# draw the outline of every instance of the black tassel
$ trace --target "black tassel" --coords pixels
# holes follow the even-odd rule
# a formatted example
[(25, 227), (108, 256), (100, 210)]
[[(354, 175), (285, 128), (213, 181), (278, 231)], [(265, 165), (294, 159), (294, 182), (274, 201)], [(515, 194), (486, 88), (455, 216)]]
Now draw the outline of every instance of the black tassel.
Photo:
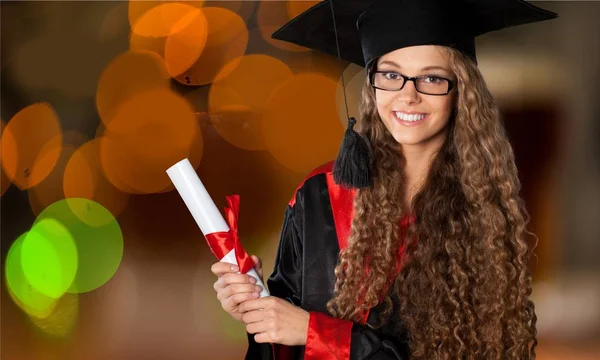
[(371, 186), (373, 182), (372, 175), (372, 158), (371, 149), (367, 139), (366, 139), (352, 129), (356, 123), (355, 118), (351, 117), (348, 121), (348, 127), (345, 133), (341, 147), (337, 158), (334, 164), (333, 173), (334, 179), (337, 184), (349, 188), (363, 188)]

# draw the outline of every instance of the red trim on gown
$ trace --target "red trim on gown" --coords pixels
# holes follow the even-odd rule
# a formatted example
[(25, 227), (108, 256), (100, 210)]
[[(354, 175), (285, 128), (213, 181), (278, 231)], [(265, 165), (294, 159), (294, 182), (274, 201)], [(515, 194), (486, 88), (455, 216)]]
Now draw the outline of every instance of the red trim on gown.
[[(335, 318), (321, 312), (310, 312), (309, 324), (304, 359), (309, 360), (350, 359), (350, 350), (353, 322)], [(317, 169), (318, 173), (326, 173), (327, 184), (329, 192), (331, 205), (340, 250), (347, 248), (353, 216), (353, 203), (356, 193), (356, 189), (345, 189), (335, 183), (331, 169), (332, 162), (322, 167)], [(414, 217), (406, 215), (401, 221), (401, 236), (404, 236), (404, 229), (410, 222), (414, 222)], [(404, 246), (399, 250), (399, 259), (403, 254)], [(366, 322), (369, 312), (362, 318)], [(399, 265), (396, 270), (399, 271)]]

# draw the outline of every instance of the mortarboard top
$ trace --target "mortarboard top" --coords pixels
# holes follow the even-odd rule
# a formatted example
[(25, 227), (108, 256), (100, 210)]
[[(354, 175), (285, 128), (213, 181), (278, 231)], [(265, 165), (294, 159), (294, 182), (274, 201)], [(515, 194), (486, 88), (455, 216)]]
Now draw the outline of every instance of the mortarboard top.
[[(475, 44), (475, 37), (493, 31), (509, 27), (557, 18), (557, 14), (540, 8), (522, 0), (326, 0), (317, 4), (293, 19), (272, 34), (272, 38), (292, 43), (337, 56), (336, 31), (341, 58), (361, 66), (369, 65), (371, 61), (385, 54), (400, 48), (419, 45), (438, 45), (455, 47), (476, 61)], [(332, 14), (331, 1), (333, 5), (335, 17), (335, 28)]]

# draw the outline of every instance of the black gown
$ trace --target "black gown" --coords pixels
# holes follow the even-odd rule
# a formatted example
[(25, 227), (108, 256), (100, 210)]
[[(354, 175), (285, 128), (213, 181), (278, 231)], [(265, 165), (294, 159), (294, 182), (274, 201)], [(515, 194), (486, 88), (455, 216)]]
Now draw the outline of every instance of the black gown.
[[(329, 163), (314, 170), (298, 187), (292, 199), (287, 206), (273, 273), (268, 279), (267, 284), (271, 295), (286, 299), (310, 313), (309, 327), (306, 346), (287, 346), (255, 343), (252, 334), (248, 334), (249, 347), (245, 359), (323, 359), (342, 359), (405, 360), (409, 359), (408, 338), (397, 312), (397, 299), (394, 299), (394, 312), (385, 326), (375, 329), (355, 322), (334, 318), (327, 313), (326, 304), (332, 297), (336, 278), (334, 270), (338, 262), (340, 249), (346, 247), (352, 219), (352, 207), (355, 191), (342, 188), (333, 181), (332, 170), (333, 164)], [(368, 313), (367, 323), (374, 324), (378, 323), (377, 306)], [(412, 218), (405, 217), (402, 221), (403, 228)]]

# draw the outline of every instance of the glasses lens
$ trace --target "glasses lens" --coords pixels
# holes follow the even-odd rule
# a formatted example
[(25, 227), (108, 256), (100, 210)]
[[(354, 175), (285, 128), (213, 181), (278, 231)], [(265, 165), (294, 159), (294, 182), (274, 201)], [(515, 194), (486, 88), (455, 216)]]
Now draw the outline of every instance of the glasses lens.
[(372, 82), (374, 86), (381, 89), (390, 90), (397, 90), (401, 88), (404, 82), (403, 77), (396, 73), (390, 72), (377, 72), (373, 73), (373, 77)]
[(428, 76), (426, 77), (418, 78), (416, 81), (418, 91), (428, 94), (436, 95), (448, 93), (449, 84), (448, 80), (441, 78), (433, 76)]

